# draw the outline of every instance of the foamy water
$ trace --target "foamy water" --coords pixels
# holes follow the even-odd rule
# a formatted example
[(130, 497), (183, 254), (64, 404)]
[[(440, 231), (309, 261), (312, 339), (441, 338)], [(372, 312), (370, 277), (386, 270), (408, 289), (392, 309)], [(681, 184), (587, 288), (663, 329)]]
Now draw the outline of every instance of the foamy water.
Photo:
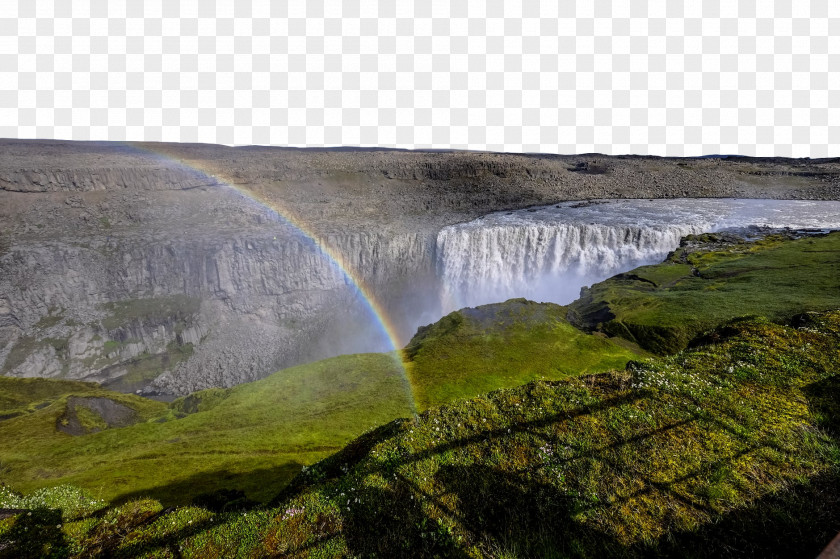
[(840, 202), (726, 199), (673, 199), (669, 200), (614, 200), (591, 203), (571, 202), (527, 210), (495, 213), (473, 221), (444, 228), (437, 236), (437, 267), (442, 286), (441, 305), (444, 314), (458, 308), (501, 301), (515, 297), (566, 304), (578, 297), (581, 288), (638, 266), (660, 262), (678, 246), (680, 238), (686, 235), (752, 226), (803, 229), (840, 229)]

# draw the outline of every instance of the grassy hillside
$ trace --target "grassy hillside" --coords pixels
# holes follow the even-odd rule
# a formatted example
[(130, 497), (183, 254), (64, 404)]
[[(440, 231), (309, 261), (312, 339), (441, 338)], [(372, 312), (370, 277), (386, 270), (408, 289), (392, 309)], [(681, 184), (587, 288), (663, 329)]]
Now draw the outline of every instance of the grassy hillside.
[[(840, 499), (840, 312), (801, 317), (798, 327), (785, 327), (760, 319), (735, 321), (708, 338), (708, 343), (672, 356), (630, 364), (627, 370), (556, 381), (540, 381), (425, 411), (419, 418), (394, 421), (360, 437), (341, 451), (302, 473), (272, 505), (234, 511), (209, 506), (163, 510), (156, 501), (138, 501), (91, 516), (64, 490), (67, 507), (61, 528), (22, 515), (0, 522), (0, 541), (27, 543), (40, 554), (48, 551), (89, 556), (228, 557), (444, 556), (448, 557), (763, 556), (814, 556), (840, 528), (836, 512)], [(30, 529), (40, 534), (36, 540), (29, 539)]]
[(537, 379), (556, 379), (624, 367), (629, 360), (645, 355), (638, 347), (621, 339), (608, 339), (602, 335), (590, 335), (572, 326), (566, 319), (567, 308), (548, 303), (536, 303), (522, 299), (513, 299), (502, 303), (464, 309), (451, 313), (434, 324), (421, 328), (405, 349), (407, 367), (412, 379), (418, 404), (421, 409), (479, 395), (497, 389), (518, 386)]
[[(302, 468), (336, 451), (367, 429), (414, 413), (408, 381), (392, 355), (372, 354), (338, 357), (281, 371), (263, 380), (227, 389), (204, 390), (173, 402), (171, 406), (132, 395), (118, 394), (88, 383), (0, 377), (0, 414), (11, 418), (0, 422), (0, 480), (23, 492), (60, 483), (73, 483), (108, 501), (149, 495), (166, 504), (186, 504), (199, 495), (223, 489), (243, 492), (250, 500), (265, 501), (277, 493)], [(422, 408), (504, 387), (516, 386), (537, 378), (555, 378), (622, 367), (639, 353), (601, 337), (580, 332), (565, 321), (563, 307), (515, 301), (460, 311), (427, 328), (415, 338), (406, 353), (414, 397)], [(136, 411), (129, 426), (109, 425), (104, 419), (114, 419), (114, 404), (103, 409), (102, 398)]]
[(650, 351), (665, 354), (683, 349), (697, 335), (733, 318), (750, 315), (782, 320), (801, 312), (840, 308), (840, 231), (823, 236), (809, 237), (791, 241), (779, 235), (752, 243), (734, 240), (724, 235), (704, 235), (686, 239), (664, 264), (642, 267), (592, 286), (581, 298), (570, 305), (570, 318), (578, 325), (630, 340)]
[[(0, 422), (0, 480), (18, 490), (27, 491), (59, 483), (70, 483), (86, 488), (99, 498), (109, 500), (151, 495), (166, 504), (186, 503), (196, 495), (224, 488), (244, 491), (250, 499), (266, 499), (277, 493), (304, 465), (331, 454), (365, 430), (398, 417), (411, 416), (412, 410), (401, 371), (390, 354), (368, 354), (342, 357), (288, 369), (263, 380), (229, 389), (204, 391), (178, 401), (171, 406), (135, 396), (108, 391), (91, 384), (2, 378), (0, 384), (4, 412), (8, 406), (29, 406), (29, 412)], [(105, 397), (138, 411), (136, 425), (73, 436), (57, 430), (72, 398)], [(94, 427), (102, 419), (88, 412), (87, 423)]]
[(89, 394), (95, 393), (99, 388), (97, 384), (84, 382), (33, 378), (13, 378), (0, 376), (0, 419), (6, 419), (34, 412), (55, 400), (68, 393)]

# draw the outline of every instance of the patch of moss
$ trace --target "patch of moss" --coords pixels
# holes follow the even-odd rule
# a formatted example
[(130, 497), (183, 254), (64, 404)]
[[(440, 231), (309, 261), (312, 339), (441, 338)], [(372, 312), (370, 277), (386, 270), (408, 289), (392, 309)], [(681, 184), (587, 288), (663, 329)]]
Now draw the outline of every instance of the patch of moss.
[(33, 353), (48, 347), (52, 347), (60, 356), (64, 355), (68, 349), (69, 340), (56, 338), (48, 338), (39, 339), (33, 336), (21, 336), (17, 341), (10, 351), (3, 366), (3, 372), (8, 372), (13, 370), (25, 362), (26, 358)]
[(64, 319), (63, 315), (60, 311), (56, 310), (50, 309), (50, 314), (43, 317), (35, 324), (35, 327), (44, 330), (52, 327), (60, 323)]
[(840, 232), (790, 241), (782, 236), (769, 237), (759, 241), (734, 243), (719, 236), (692, 237), (663, 264), (643, 267), (596, 284), (584, 291), (580, 299), (569, 305), (569, 317), (573, 323), (587, 329), (623, 337), (650, 351), (662, 354), (672, 353), (684, 348), (698, 335), (736, 317), (747, 316), (764, 316), (784, 322), (802, 311), (822, 311), (840, 307)]
[(17, 341), (10, 351), (3, 365), (3, 373), (8, 372), (13, 370), (22, 364), (29, 355), (39, 347), (36, 338), (29, 336), (22, 336)]
[(104, 383), (108, 388), (122, 392), (132, 392), (143, 387), (150, 381), (156, 378), (166, 370), (172, 369), (179, 363), (186, 360), (193, 354), (194, 348), (191, 343), (183, 344), (172, 342), (167, 347), (166, 351), (156, 354), (144, 353), (126, 361), (116, 362), (110, 366), (126, 370), (125, 374), (111, 381)]
[(423, 408), (472, 397), (499, 388), (518, 386), (536, 379), (556, 379), (625, 367), (626, 362), (647, 354), (636, 347), (582, 332), (566, 321), (566, 308), (550, 303), (537, 303), (521, 299), (513, 299), (506, 302), (465, 309), (451, 313), (432, 325), (420, 329), (405, 349), (406, 365), (410, 375), (418, 405)]
[(86, 432), (94, 432), (103, 430), (109, 427), (103, 418), (99, 414), (88, 408), (83, 406), (77, 406), (75, 409), (75, 414), (78, 419), (80, 425)]
[[(106, 549), (109, 556), (160, 555), (173, 548), (184, 556), (403, 557), (414, 556), (481, 557), (485, 556), (626, 557), (815, 556), (837, 532), (836, 510), (840, 500), (840, 441), (828, 425), (838, 424), (836, 401), (840, 360), (840, 312), (807, 315), (797, 328), (760, 320), (739, 320), (717, 330), (702, 344), (669, 357), (635, 361), (624, 370), (556, 381), (541, 381), (428, 410), (416, 418), (388, 422), (354, 440), (341, 451), (304, 470), (271, 504), (236, 510), (181, 507), (166, 511), (153, 501), (137, 501), (62, 526), (61, 537), (81, 554)], [(226, 404), (188, 418), (219, 412)]]

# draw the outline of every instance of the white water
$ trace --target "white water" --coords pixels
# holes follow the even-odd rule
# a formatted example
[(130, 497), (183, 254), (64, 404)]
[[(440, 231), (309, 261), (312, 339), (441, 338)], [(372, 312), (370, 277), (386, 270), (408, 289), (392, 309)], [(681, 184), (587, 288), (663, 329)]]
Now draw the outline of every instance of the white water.
[(840, 202), (724, 199), (672, 199), (668, 200), (613, 200), (590, 204), (571, 202), (534, 209), (495, 213), (473, 221), (444, 228), (437, 236), (437, 269), (442, 285), (441, 306), (444, 314), (463, 307), (502, 301), (514, 297), (567, 304), (579, 296), (580, 288), (642, 265), (660, 262), (679, 245), (679, 239), (685, 235), (751, 226), (802, 229), (840, 229)]

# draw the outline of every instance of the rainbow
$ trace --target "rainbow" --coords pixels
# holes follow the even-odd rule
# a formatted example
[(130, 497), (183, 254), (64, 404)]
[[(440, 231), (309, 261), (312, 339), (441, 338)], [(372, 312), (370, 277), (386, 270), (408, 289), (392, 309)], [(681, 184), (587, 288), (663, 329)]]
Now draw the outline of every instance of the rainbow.
[(158, 158), (168, 165), (174, 165), (198, 174), (267, 210), (281, 222), (291, 227), (313, 243), (319, 252), (343, 277), (346, 284), (350, 285), (361, 298), (374, 321), (391, 346), (390, 354), (401, 372), (412, 408), (416, 415), (416, 402), (412, 385), (408, 372), (400, 354), (401, 345), (397, 328), (370, 288), (366, 286), (364, 281), (353, 269), (340, 252), (332, 248), (300, 218), (287, 208), (283, 208), (265, 197), (239, 186), (231, 179), (220, 174), (218, 170), (211, 170), (168, 154), (160, 148), (156, 149), (145, 143), (141, 145), (124, 141), (123, 145), (131, 149)]

